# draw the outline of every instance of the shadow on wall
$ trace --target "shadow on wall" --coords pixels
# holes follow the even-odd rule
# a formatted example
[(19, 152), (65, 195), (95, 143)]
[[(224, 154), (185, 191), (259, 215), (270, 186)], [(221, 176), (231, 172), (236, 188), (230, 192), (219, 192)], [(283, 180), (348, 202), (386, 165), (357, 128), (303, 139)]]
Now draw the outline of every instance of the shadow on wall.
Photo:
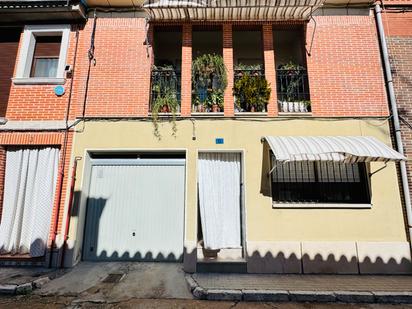
[[(312, 274), (408, 274), (412, 273), (412, 268), (409, 243), (405, 242), (394, 243), (376, 242), (324, 242), (320, 244), (316, 242), (309, 242), (292, 241), (288, 242), (247, 242), (247, 273)], [(79, 251), (72, 246), (66, 251), (67, 257), (77, 254), (75, 261), (79, 261), (81, 256), (85, 259), (92, 261), (147, 261), (180, 262), (184, 259), (184, 269), (188, 272), (196, 272), (197, 260), (197, 248), (185, 248), (182, 256), (166, 250), (154, 254), (153, 251), (148, 250), (144, 252), (131, 250), (133, 246), (140, 250), (139, 243), (126, 243), (121, 250), (102, 250), (97, 254), (96, 250), (85, 252), (86, 246), (96, 248), (96, 241), (99, 236), (100, 218), (106, 205), (107, 199), (100, 198), (98, 199), (89, 199), (87, 205), (94, 205), (93, 215), (95, 219), (83, 224), (79, 221), (79, 230), (85, 226), (84, 231), (85, 235), (83, 247)], [(81, 211), (78, 207), (81, 198), (80, 192), (76, 192), (71, 217), (78, 217)], [(77, 235), (77, 242), (81, 242), (83, 238), (83, 233)], [(169, 235), (162, 235), (166, 240)], [(91, 215), (89, 210), (86, 216)], [(130, 244), (130, 250), (126, 250)], [(68, 257), (67, 262), (72, 260)], [(222, 263), (223, 270), (225, 263)], [(114, 228), (113, 233), (117, 233)]]
[[(108, 199), (100, 198), (88, 198), (86, 210), (86, 219), (84, 225), (84, 237), (79, 234), (77, 241), (81, 241), (80, 236), (84, 238), (83, 245), (78, 254), (77, 260), (82, 259), (92, 261), (147, 261), (170, 262), (179, 262), (183, 261), (183, 254), (177, 255), (172, 252), (160, 252), (154, 253), (148, 249), (143, 252), (137, 251), (129, 252), (133, 249), (138, 248), (140, 244), (131, 237), (129, 241), (125, 240), (122, 244), (112, 242), (117, 239), (115, 233), (120, 233), (125, 231), (116, 231), (115, 226), (112, 231), (106, 228), (104, 237), (112, 247), (112, 250), (98, 250), (98, 241), (101, 231), (100, 225), (103, 212)], [(76, 192), (74, 198), (74, 205), (71, 213), (71, 217), (79, 217), (80, 210), (79, 203), (81, 196), (80, 192)], [(67, 248), (66, 256), (71, 257), (75, 254), (75, 247)], [(108, 231), (113, 233), (113, 239), (108, 239)], [(167, 235), (162, 235), (162, 237), (167, 238)], [(126, 249), (130, 246), (130, 251)]]
[[(247, 256), (247, 268), (249, 273), (281, 273), (298, 274), (302, 273), (309, 274), (399, 274), (408, 274), (412, 273), (412, 267), (411, 260), (407, 256), (403, 257), (387, 257), (391, 255), (389, 252), (385, 257), (377, 256), (359, 256), (347, 254), (338, 256), (334, 254), (324, 254), (323, 252), (315, 253), (317, 252), (305, 253), (301, 252), (289, 254), (280, 251), (275, 254), (268, 252), (262, 255), (258, 250)], [(331, 244), (330, 251), (334, 250), (332, 242)]]

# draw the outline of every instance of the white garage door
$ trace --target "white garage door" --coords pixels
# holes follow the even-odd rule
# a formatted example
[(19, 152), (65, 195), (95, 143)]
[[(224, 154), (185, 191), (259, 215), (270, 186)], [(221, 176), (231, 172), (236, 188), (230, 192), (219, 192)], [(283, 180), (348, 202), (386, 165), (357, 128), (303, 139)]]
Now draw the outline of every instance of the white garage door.
[(185, 159), (128, 159), (106, 160), (101, 159), (92, 161), (91, 179), (87, 209), (84, 248), (84, 260), (134, 260), (157, 261), (181, 261), (183, 256), (183, 249), (185, 177)]

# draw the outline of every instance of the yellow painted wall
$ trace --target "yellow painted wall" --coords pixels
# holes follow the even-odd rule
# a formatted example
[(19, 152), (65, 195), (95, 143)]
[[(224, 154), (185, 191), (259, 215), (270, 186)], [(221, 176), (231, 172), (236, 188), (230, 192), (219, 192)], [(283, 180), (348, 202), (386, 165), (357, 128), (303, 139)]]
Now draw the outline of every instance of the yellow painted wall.
[[(247, 241), (406, 241), (404, 225), (397, 177), (394, 163), (389, 163), (388, 167), (372, 176), (371, 184), (372, 190), (372, 209), (273, 209), (267, 175), (269, 161), (267, 145), (261, 143), (261, 137), (268, 135), (292, 135), (335, 136), (340, 135), (373, 136), (390, 146), (389, 128), (387, 123), (381, 119), (377, 120), (285, 119), (279, 118), (270, 120), (265, 118), (244, 119), (212, 119), (194, 119), (193, 123), (189, 120), (178, 121), (177, 137), (171, 137), (171, 125), (167, 122), (160, 125), (162, 138), (159, 142), (153, 135), (153, 127), (151, 121), (121, 121), (117, 122), (101, 121), (86, 122), (83, 131), (75, 134), (73, 155), (84, 157), (87, 150), (110, 150), (187, 149), (187, 170), (186, 241), (196, 241), (197, 218), (196, 166), (197, 150), (220, 150), (227, 149), (244, 151), (246, 226)], [(75, 191), (82, 191), (81, 186), (85, 160), (81, 160), (79, 164)], [(70, 235), (72, 240), (76, 238), (77, 217), (72, 217)], [(371, 172), (382, 167), (383, 163), (371, 163)], [(215, 145), (215, 137), (222, 137), (225, 141), (224, 145)], [(77, 126), (78, 130), (84, 127), (82, 123)]]

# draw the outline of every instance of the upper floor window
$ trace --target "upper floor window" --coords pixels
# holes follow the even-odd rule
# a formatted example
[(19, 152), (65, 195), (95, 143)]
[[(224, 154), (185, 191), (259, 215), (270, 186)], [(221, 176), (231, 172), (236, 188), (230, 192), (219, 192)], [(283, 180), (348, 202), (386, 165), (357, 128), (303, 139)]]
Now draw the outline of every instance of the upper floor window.
[(18, 64), (15, 78), (13, 80), (14, 83), (45, 84), (59, 84), (64, 83), (64, 74), (66, 63), (67, 52), (69, 41), (70, 29), (70, 25), (35, 25), (31, 26), (26, 26), (24, 30), (23, 40), (18, 60)]
[(58, 67), (60, 50), (61, 46), (61, 36), (40, 36), (36, 38), (34, 53), (30, 77), (46, 77), (53, 78), (57, 77), (57, 73)]

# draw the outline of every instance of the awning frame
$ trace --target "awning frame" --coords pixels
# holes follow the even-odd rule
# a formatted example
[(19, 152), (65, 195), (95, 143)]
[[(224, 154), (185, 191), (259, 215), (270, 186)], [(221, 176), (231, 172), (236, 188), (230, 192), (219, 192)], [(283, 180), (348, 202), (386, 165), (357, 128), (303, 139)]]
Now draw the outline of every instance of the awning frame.
[(148, 13), (152, 20), (191, 20), (226, 21), (243, 20), (248, 21), (263, 20), (267, 21), (292, 20), (309, 20), (313, 12), (324, 4), (325, 0), (283, 0), (279, 1), (263, 0), (212, 0), (192, 0), (188, 1), (180, 0), (146, 0), (142, 6)]
[[(310, 161), (326, 161), (330, 162), (355, 163), (382, 162), (386, 163), (390, 161), (398, 162), (407, 160), (407, 158), (383, 143), (372, 137), (362, 136), (266, 136), (261, 139), (262, 142), (267, 141), (276, 159), (281, 162)], [(269, 174), (273, 172), (274, 168), (272, 168)]]

